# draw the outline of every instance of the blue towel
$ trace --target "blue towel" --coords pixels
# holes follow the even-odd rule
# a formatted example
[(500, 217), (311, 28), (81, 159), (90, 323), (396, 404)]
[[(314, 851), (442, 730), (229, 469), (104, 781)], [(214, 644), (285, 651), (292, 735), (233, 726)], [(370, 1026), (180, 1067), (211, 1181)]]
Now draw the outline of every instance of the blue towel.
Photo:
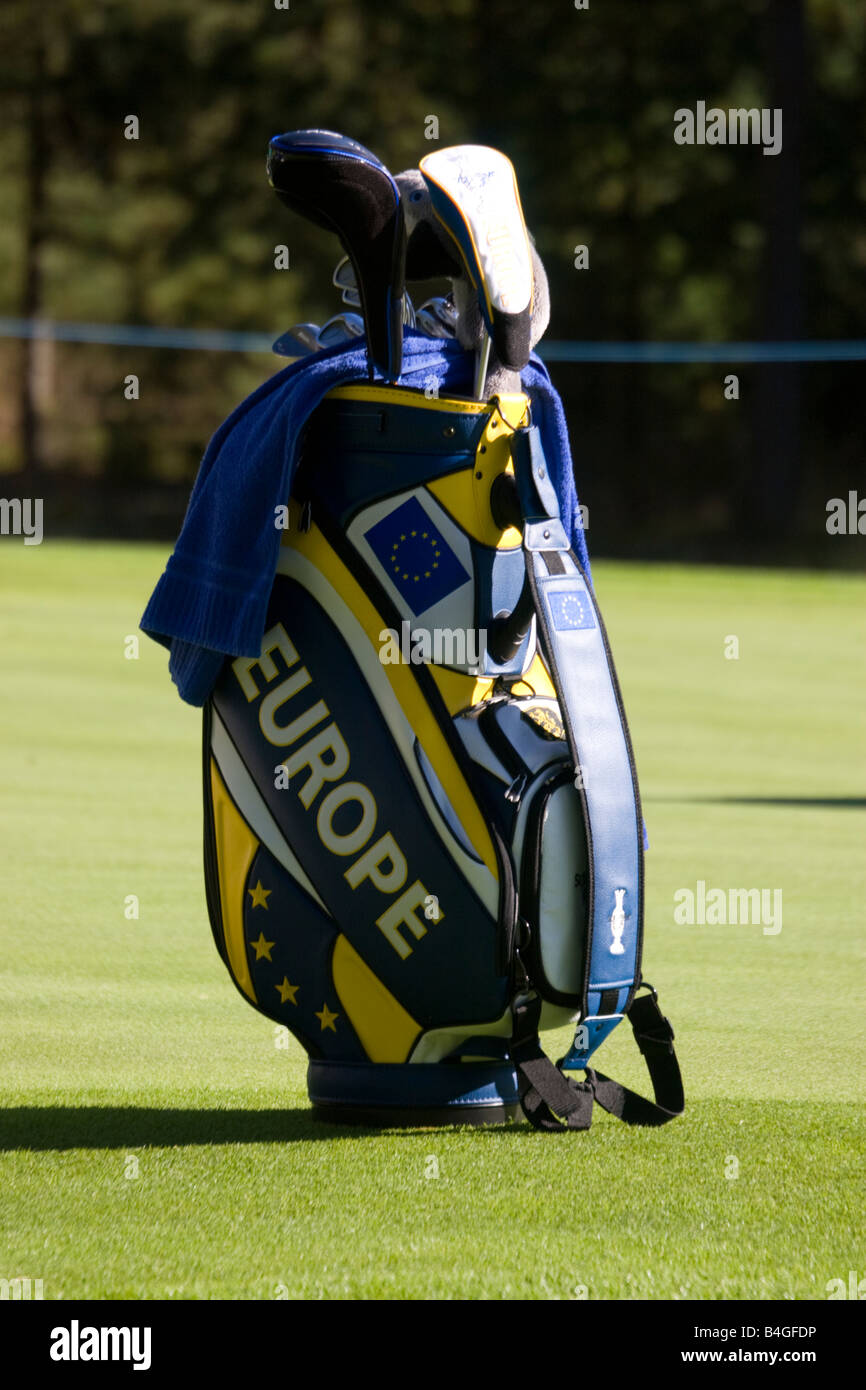
[[(346, 381), (368, 380), (366, 351), (356, 341), (303, 358), (272, 377), (248, 397), (219, 427), (204, 454), (178, 541), (140, 622), (143, 631), (170, 649), (169, 671), (184, 701), (202, 706), (213, 688), (226, 656), (258, 655), (282, 534), (275, 524), (275, 508), (287, 501), (297, 460), (298, 444), (305, 421), (327, 393)], [(564, 411), (544, 365), (534, 353), (522, 377), (561, 504), (562, 517), (578, 557), (589, 571), (585, 540), (581, 527)], [(472, 395), (473, 357), (454, 340), (434, 340), (410, 330), (406, 335), (401, 385), (419, 388), (434, 379), (441, 394)]]

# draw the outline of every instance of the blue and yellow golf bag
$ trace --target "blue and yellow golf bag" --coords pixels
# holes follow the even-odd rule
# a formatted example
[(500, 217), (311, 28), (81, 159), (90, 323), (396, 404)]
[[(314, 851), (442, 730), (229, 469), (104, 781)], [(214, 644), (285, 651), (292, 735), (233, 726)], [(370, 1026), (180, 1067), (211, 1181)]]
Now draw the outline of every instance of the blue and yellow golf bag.
[[(546, 274), (524, 223), (514, 168), (503, 153), (477, 145), (427, 150), (418, 167), (394, 176), (368, 148), (337, 132), (305, 129), (273, 137), (267, 158), (270, 182), (288, 208), (338, 236), (347, 255), (333, 275), (345, 303), (361, 310), (282, 334), (274, 349), (301, 360), (261, 385), (220, 427), (205, 453), (178, 543), (143, 615), (142, 628), (171, 649), (170, 670), (185, 701), (204, 706), (205, 863), (209, 913), (216, 944), (237, 987), (254, 1007), (292, 1032), (309, 1055), (308, 1094), (320, 1118), (378, 1123), (491, 1122), (523, 1115), (539, 1129), (588, 1128), (595, 1102), (630, 1123), (660, 1124), (683, 1111), (683, 1094), (671, 1028), (642, 978), (643, 828), (635, 770), (617, 679), (585, 562), (561, 403), (533, 350), (550, 318)], [(655, 1100), (646, 1100), (590, 1067), (595, 1050), (626, 1017), (648, 1065)], [(574, 1043), (556, 1065), (544, 1054), (540, 1033), (575, 1023)], [(451, 294), (414, 307), (405, 285), (450, 280)]]
[[(364, 382), (333, 389), (309, 418), (288, 502), (260, 654), (226, 659), (204, 714), (205, 861), (209, 913), (217, 946), (238, 988), (255, 1008), (291, 1031), (309, 1055), (308, 1092), (319, 1117), (373, 1123), (491, 1122), (523, 1114), (539, 1129), (587, 1128), (595, 1101), (630, 1123), (660, 1124), (682, 1111), (683, 1099), (671, 1028), (640, 972), (643, 919), (643, 826), (631, 747), (614, 667), (591, 584), (568, 539), (526, 395), (505, 393), (483, 402)], [(625, 1017), (649, 1066), (655, 1101), (641, 1097), (589, 1067), (593, 1052)], [(575, 1022), (575, 1043), (557, 1066), (543, 1053), (539, 1033)]]

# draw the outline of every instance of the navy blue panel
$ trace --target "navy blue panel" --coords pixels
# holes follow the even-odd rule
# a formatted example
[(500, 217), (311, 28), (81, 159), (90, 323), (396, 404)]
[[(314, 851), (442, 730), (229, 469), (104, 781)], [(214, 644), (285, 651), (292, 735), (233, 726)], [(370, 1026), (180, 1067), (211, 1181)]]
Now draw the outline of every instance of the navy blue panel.
[(489, 418), (489, 412), (468, 414), (425, 408), (425, 398), (419, 391), (417, 405), (405, 406), (377, 402), (326, 400), (312, 416), (293, 492), (302, 500), (310, 499), (315, 507), (322, 507), (345, 529), (354, 515), (372, 502), (474, 465), (477, 446)]
[(462, 586), (471, 578), (416, 497), (411, 497), (399, 505), (363, 534), (390, 579), (415, 616), (420, 615)]
[(476, 768), (476, 778), (483, 801), (486, 815), (496, 823), (506, 844), (512, 845), (514, 832), (519, 808), (519, 803), (509, 801), (506, 795), (507, 787), (499, 778), (479, 764)]
[(448, 1056), (447, 1061), (465, 1058), (482, 1059), (494, 1059), (502, 1061), (510, 1061), (511, 1038), (505, 1037), (499, 1037), (483, 1035), (475, 1035), (464, 1039)]
[(472, 1106), (481, 1108), (504, 1104), (515, 1104), (519, 1098), (517, 1073), (510, 1063), (395, 1064), (337, 1065), (332, 1063), (311, 1061), (308, 1068), (308, 1087), (311, 1101), (315, 1104), (344, 1104), (404, 1107)]
[(366, 1055), (342, 1008), (332, 982), (330, 962), (333, 946), (339, 932), (332, 921), (263, 846), (252, 863), (244, 892), (244, 933), (249, 968), (261, 1012), (289, 1028), (314, 1055), (344, 1059), (366, 1060)]
[[(214, 693), (214, 704), (283, 834), (343, 933), (383, 983), (425, 1029), (454, 1021), (481, 1022), (498, 1018), (507, 1003), (507, 980), (496, 973), (497, 924), (455, 865), (429, 818), (384, 720), (347, 643), (324, 610), (296, 581), (276, 576), (266, 627), (282, 623), (300, 658), (293, 672), (304, 666), (312, 680), (277, 711), (278, 723), (284, 727), (325, 700), (329, 714), (291, 745), (277, 748), (264, 739), (258, 720), (261, 697), (248, 703), (229, 662)], [(344, 874), (363, 851), (342, 856), (328, 850), (319, 837), (316, 814), (331, 788), (352, 781), (361, 782), (375, 797), (376, 817), (366, 848), (390, 831), (407, 861), (407, 878), (397, 894), (385, 894), (367, 877), (353, 890)], [(310, 775), (308, 767), (297, 772), (286, 789), (275, 788), (275, 768), (335, 721), (350, 753), (349, 767), (339, 782), (325, 783), (307, 809), (298, 796)], [(399, 932), (412, 951), (403, 960), (377, 924), (377, 918), (407, 889), (420, 880), (427, 893), (437, 896), (443, 915), (439, 921), (426, 919), (422, 908), (416, 915), (423, 933), (418, 940), (406, 926)], [(333, 819), (334, 832), (346, 834), (360, 819), (359, 805), (353, 801)], [(267, 685), (258, 666), (251, 673), (262, 694), (276, 690), (285, 674), (281, 655), (273, 653), (280, 674)]]

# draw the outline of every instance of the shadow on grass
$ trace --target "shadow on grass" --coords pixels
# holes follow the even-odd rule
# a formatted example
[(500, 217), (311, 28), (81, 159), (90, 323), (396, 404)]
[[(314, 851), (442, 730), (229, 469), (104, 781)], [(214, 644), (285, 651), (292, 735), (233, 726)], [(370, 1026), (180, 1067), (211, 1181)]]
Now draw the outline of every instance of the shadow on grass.
[[(517, 1138), (545, 1146), (563, 1139), (566, 1146), (593, 1143), (594, 1138), (631, 1147), (658, 1141), (676, 1150), (693, 1142), (695, 1131), (728, 1130), (742, 1138), (744, 1124), (757, 1135), (771, 1133), (789, 1143), (806, 1133), (814, 1120), (814, 1102), (799, 1099), (731, 1100), (704, 1098), (687, 1105), (685, 1116), (662, 1128), (641, 1129), (625, 1125), (596, 1107), (591, 1131), (554, 1137), (537, 1132), (523, 1120), (480, 1125), (452, 1124), (404, 1125), (335, 1124), (316, 1118), (313, 1109), (162, 1109), (155, 1107), (0, 1107), (0, 1152), (56, 1152), (74, 1150), (99, 1150), (329, 1141), (387, 1135), (415, 1136), (419, 1142), (429, 1146), (429, 1135), (469, 1130), (488, 1139), (509, 1142)], [(824, 1122), (838, 1134), (851, 1130), (861, 1134), (866, 1121), (866, 1105), (862, 1102), (824, 1102), (821, 1107)]]
[(866, 809), (866, 797), (816, 797), (722, 796), (649, 796), (642, 797), (643, 802), (661, 802), (718, 805), (744, 805), (790, 807), (803, 807), (849, 809)]
[(0, 1108), (0, 1151), (24, 1150), (53, 1151), (82, 1148), (101, 1149), (223, 1144), (282, 1143), (317, 1140), (377, 1132), (370, 1129), (322, 1123), (307, 1109), (173, 1109), (126, 1107), (45, 1107)]
[[(316, 1118), (312, 1109), (170, 1109), (127, 1107), (44, 1107), (0, 1107), (0, 1152), (188, 1146), (197, 1145), (310, 1142), (397, 1132), (422, 1135), (450, 1127), (445, 1125), (381, 1127), (355, 1123), (335, 1124)], [(526, 1127), (514, 1123), (480, 1127), (487, 1133), (532, 1132)]]

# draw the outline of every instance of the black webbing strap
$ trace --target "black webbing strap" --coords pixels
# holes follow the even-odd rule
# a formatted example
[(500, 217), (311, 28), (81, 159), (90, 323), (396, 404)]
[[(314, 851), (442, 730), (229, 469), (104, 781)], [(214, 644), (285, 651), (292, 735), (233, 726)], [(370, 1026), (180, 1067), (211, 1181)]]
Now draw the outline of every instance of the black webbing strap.
[(600, 1073), (587, 1070), (587, 1076), (591, 1079), (595, 1099), (605, 1110), (630, 1124), (658, 1126), (683, 1113), (684, 1097), (681, 1074), (674, 1048), (674, 1031), (669, 1021), (661, 1012), (654, 992), (634, 999), (627, 1013), (636, 1040), (645, 1060), (654, 1092), (654, 1103)]
[(543, 1051), (538, 1036), (541, 1002), (538, 996), (517, 1002), (513, 1008), (514, 1030), (510, 1051), (518, 1072), (520, 1101), (525, 1116), (535, 1128), (548, 1131), (571, 1129), (586, 1130), (591, 1124), (593, 1099), (591, 1083), (575, 1083), (555, 1066)]
[(514, 1006), (514, 1036), (511, 1053), (519, 1074), (521, 1106), (526, 1117), (536, 1128), (545, 1130), (588, 1129), (591, 1123), (593, 1101), (597, 1101), (605, 1110), (632, 1125), (658, 1126), (681, 1114), (685, 1108), (681, 1075), (674, 1049), (674, 1032), (669, 1022), (661, 1012), (654, 992), (634, 999), (627, 1013), (638, 1045), (645, 1059), (656, 1100), (650, 1101), (602, 1074), (586, 1068), (586, 1082), (571, 1081), (541, 1050), (537, 1029), (541, 1006), (539, 998), (523, 1001)]

